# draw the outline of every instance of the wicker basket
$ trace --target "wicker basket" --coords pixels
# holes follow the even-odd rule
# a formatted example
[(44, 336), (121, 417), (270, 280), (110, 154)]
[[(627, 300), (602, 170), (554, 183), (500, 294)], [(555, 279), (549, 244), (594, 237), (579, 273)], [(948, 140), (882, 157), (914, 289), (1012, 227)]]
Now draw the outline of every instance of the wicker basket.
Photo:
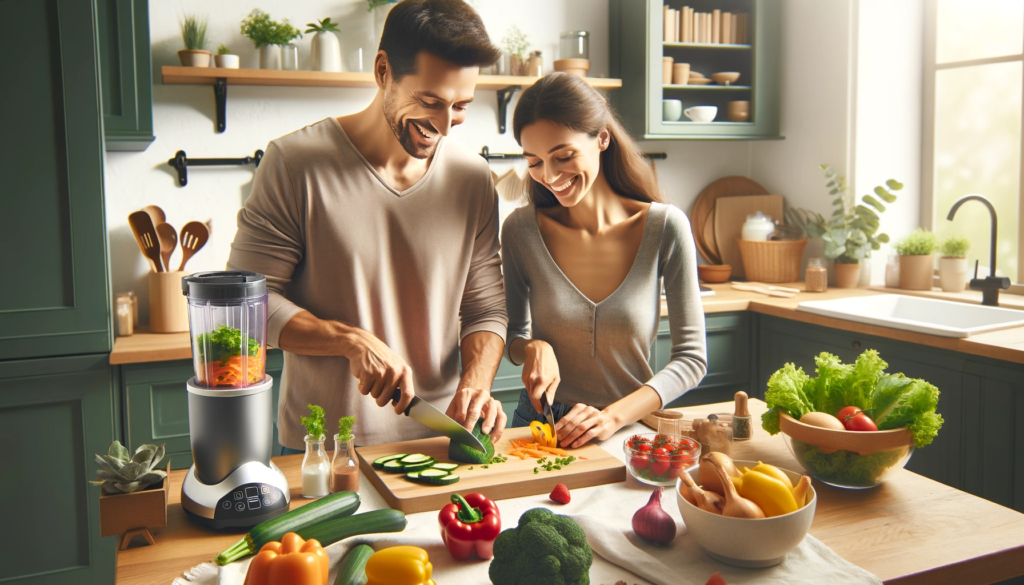
[(800, 268), (803, 252), (809, 240), (757, 241), (739, 239), (738, 243), (745, 273), (747, 280), (768, 283), (786, 283), (798, 281)]

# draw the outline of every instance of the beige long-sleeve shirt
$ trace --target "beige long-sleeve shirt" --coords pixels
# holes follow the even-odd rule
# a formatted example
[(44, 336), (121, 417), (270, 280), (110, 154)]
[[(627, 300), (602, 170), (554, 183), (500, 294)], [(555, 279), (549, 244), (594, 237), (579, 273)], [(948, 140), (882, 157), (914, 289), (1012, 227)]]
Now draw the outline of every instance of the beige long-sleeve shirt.
[[(251, 270), (266, 275), (269, 291), (268, 344), (277, 346), (285, 324), (304, 308), (320, 319), (339, 321), (374, 334), (407, 362), (413, 370), (416, 394), (444, 411), (460, 379), (459, 343), (468, 334), (486, 330), (505, 338), (507, 322), (498, 249), (497, 198), (486, 162), (447, 138), (440, 143), (423, 178), (401, 193), (390, 187), (355, 148), (336, 119), (329, 118), (271, 142), (255, 176), (252, 193), (237, 218), (238, 227), (228, 264), (229, 269)], [(278, 411), (280, 443), (301, 450), (305, 433), (299, 419), (308, 413), (307, 403), (318, 404), (326, 410), (328, 433), (335, 433), (340, 416), (356, 415), (356, 444), (373, 444), (431, 436), (432, 432), (410, 418), (396, 416), (392, 408), (379, 408), (371, 398), (360, 395), (347, 358), (307, 356), (286, 351)]]

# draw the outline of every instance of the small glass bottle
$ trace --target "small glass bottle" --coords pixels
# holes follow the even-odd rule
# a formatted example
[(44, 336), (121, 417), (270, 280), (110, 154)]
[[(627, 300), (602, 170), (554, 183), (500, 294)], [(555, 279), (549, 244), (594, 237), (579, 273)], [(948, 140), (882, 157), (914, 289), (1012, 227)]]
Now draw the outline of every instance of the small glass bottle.
[(117, 323), (117, 336), (124, 337), (133, 335), (134, 325), (132, 301), (127, 293), (118, 293), (115, 297), (115, 311)]
[(893, 254), (888, 257), (885, 273), (885, 288), (899, 288), (900, 272), (899, 256), (894, 254)]
[(826, 292), (828, 287), (828, 274), (826, 264), (824, 258), (810, 258), (805, 271), (805, 290), (809, 292)]
[(543, 76), (543, 60), (542, 51), (536, 50), (531, 52), (527, 64), (527, 76)]
[(349, 434), (344, 442), (340, 434), (334, 434), (335, 447), (331, 465), (331, 492), (348, 491), (359, 492), (360, 477), (359, 468), (355, 460), (354, 435)]
[(331, 468), (330, 461), (324, 449), (325, 434), (315, 437), (307, 434), (304, 439), (306, 448), (301, 468), (302, 480), (302, 496), (306, 498), (318, 498), (330, 494), (330, 478)]

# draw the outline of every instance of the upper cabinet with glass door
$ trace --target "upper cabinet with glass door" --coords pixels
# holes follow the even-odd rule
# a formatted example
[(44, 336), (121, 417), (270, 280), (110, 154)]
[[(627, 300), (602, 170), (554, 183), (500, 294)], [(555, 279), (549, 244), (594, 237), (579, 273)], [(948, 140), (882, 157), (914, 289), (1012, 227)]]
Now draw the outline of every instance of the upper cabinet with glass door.
[[(623, 86), (612, 95), (612, 100), (628, 129), (638, 139), (724, 139), (743, 140), (779, 138), (779, 84), (780, 0), (610, 0), (611, 75), (622, 79)], [(717, 73), (732, 73), (735, 79), (715, 78)]]

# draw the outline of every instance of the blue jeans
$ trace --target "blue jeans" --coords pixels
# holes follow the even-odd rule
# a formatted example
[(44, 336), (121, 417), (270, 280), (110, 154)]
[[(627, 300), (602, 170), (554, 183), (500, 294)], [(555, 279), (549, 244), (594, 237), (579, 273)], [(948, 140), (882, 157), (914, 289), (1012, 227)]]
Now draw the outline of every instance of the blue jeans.
[[(546, 418), (543, 414), (536, 412), (530, 400), (529, 395), (526, 390), (522, 390), (520, 397), (519, 402), (512, 416), (512, 427), (526, 427), (533, 421), (547, 422)], [(555, 401), (552, 405), (552, 411), (553, 417), (556, 422), (568, 413), (573, 406)]]

